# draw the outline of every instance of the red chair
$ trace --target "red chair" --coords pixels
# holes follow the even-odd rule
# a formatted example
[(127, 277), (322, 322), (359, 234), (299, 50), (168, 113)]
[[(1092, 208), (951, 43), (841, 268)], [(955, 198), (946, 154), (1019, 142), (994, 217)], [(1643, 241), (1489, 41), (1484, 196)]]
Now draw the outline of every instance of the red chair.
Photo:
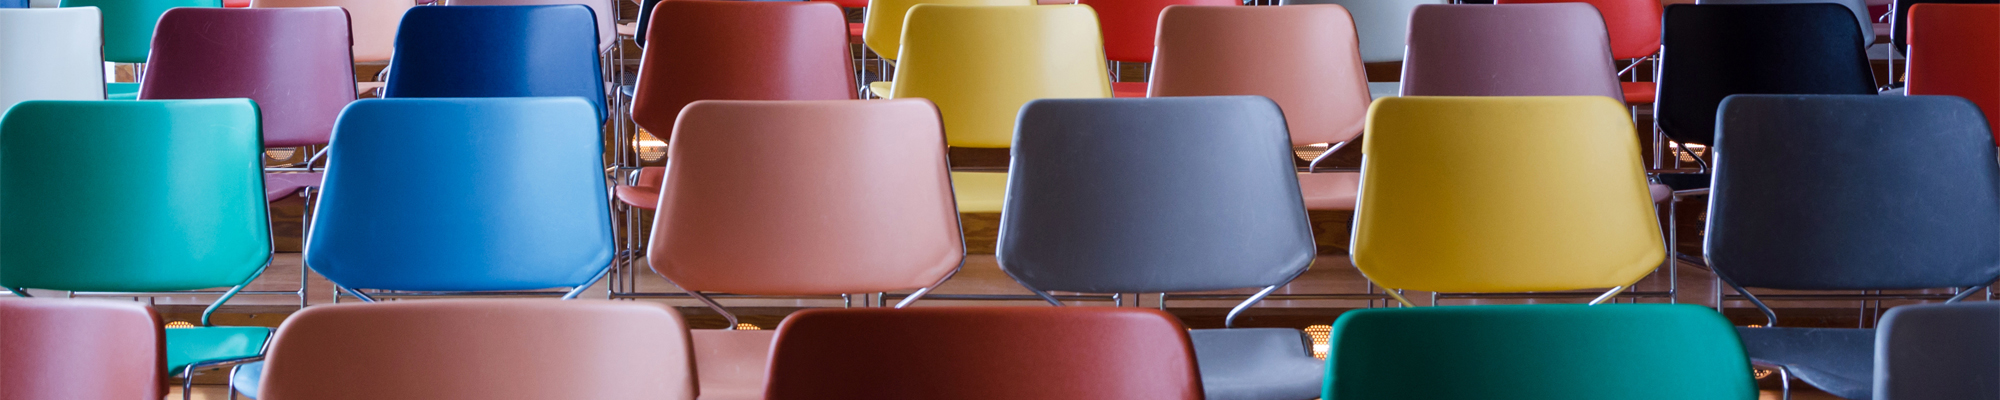
[(0, 399), (17, 400), (120, 399), (159, 399), (165, 396), (162, 379), (166, 369), (162, 322), (151, 308), (139, 303), (100, 300), (10, 299), (0, 302), (0, 383)]
[[(1096, 12), (1103, 38), (1104, 51), (1107, 59), (1117, 63), (1131, 62), (1140, 63), (1153, 63), (1155, 40), (1162, 11), (1168, 6), (1181, 5), (1210, 6), (1234, 6), (1242, 4), (1236, 0), (1078, 0), (1077, 4), (1090, 5)], [(1114, 97), (1146, 97), (1147, 86), (1146, 82), (1112, 82)], [(1122, 72), (1122, 68), (1114, 63), (1113, 70)]]
[(1156, 310), (1129, 308), (1088, 308), (990, 307), (986, 308), (822, 309), (797, 312), (780, 325), (773, 350), (766, 400), (822, 399), (1094, 400), (1121, 399), (1171, 400), (1203, 398), (1186, 329), (1172, 316)]
[[(1634, 66), (1640, 65), (1639, 59), (1654, 56), (1661, 49), (1662, 11), (1660, 3), (1654, 0), (1496, 0), (1496, 4), (1519, 4), (1581, 2), (1594, 5), (1603, 18), (1609, 35), (1611, 56), (1619, 60), (1632, 60)], [(1624, 100), (1629, 106), (1653, 103), (1656, 89), (1654, 82), (1620, 82)], [(1631, 71), (1629, 66), (1626, 71), (1620, 71), (1621, 75)]]
[(1978, 105), (1995, 134), (1996, 140), (2000, 140), (2000, 71), (2000, 39), (2000, 4), (1919, 4), (1911, 8), (1910, 17), (1908, 68), (1906, 91), (1907, 95), (1949, 95), (1963, 97)]

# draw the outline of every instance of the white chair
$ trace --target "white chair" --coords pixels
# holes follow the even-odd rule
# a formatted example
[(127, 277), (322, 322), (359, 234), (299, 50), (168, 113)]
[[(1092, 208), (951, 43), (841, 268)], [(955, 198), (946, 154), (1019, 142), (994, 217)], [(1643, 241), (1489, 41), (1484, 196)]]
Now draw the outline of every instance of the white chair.
[(0, 113), (23, 100), (101, 100), (105, 98), (105, 84), (103, 63), (100, 13), (96, 7), (0, 9)]
[[(1280, 5), (1335, 4), (1345, 7), (1352, 16), (1356, 27), (1362, 61), (1366, 63), (1399, 62), (1404, 60), (1410, 18), (1417, 6), (1429, 4), (1451, 4), (1449, 0), (1281, 0)], [(1400, 83), (1396, 82), (1369, 82), (1370, 96), (1376, 98), (1398, 96)]]

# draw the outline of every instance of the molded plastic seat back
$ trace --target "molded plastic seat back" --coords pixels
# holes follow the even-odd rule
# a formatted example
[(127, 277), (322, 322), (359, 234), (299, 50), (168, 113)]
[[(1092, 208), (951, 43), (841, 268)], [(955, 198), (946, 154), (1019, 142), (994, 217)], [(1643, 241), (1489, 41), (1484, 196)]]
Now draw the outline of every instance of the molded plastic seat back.
[(1660, 2), (1653, 0), (1497, 0), (1496, 4), (1521, 4), (1566, 3), (1576, 2), (1589, 4), (1596, 8), (1603, 20), (1608, 33), (1612, 57), (1618, 59), (1631, 59), (1649, 56), (1659, 52), (1661, 44), (1661, 31), (1662, 9)]
[(903, 38), (902, 54), (893, 88), (893, 98), (923, 97), (935, 102), (942, 115), (949, 145), (960, 147), (1004, 148), (1012, 145), (1015, 121), (1023, 105), (1032, 100), (1048, 98), (1106, 98), (1112, 96), (1094, 12), (1088, 6), (1076, 5), (1018, 7), (1006, 6), (953, 6), (922, 4), (911, 9)]
[(1451, 4), (1445, 0), (1280, 0), (1282, 5), (1332, 4), (1345, 7), (1352, 15), (1360, 42), (1360, 50), (1362, 61), (1371, 63), (1403, 61), (1411, 16), (1417, 6), (1431, 4)]
[(665, 1), (654, 7), (655, 29), (648, 30), (648, 49), (641, 64), (632, 109), (633, 120), (658, 138), (667, 139), (686, 104), (700, 100), (843, 100), (856, 98), (844, 13), (836, 6), (822, 2)]
[(139, 99), (251, 98), (256, 101), (262, 118), (266, 147), (288, 147), (327, 143), (338, 114), (356, 95), (346, 12), (334, 7), (273, 9), (220, 9), (187, 8), (171, 10), (162, 15), (154, 42), (154, 54), (147, 66)]
[(1165, 8), (1176, 5), (1203, 6), (1239, 6), (1241, 2), (1234, 0), (1079, 0), (1075, 3), (1091, 6), (1098, 16), (1106, 55), (1109, 60), (1123, 62), (1153, 62), (1157, 29)]
[(1943, 96), (1740, 96), (1730, 98), (1723, 103), (1705, 248), (1709, 264), (1727, 279), (1744, 286), (1802, 290), (1903, 289), (1982, 285), (2000, 278), (2000, 167), (1996, 167), (1993, 139), (1974, 105), (1962, 99)]
[(1699, 0), (1696, 4), (1709, 5), (1776, 4), (1798, 4), (1831, 3), (1840, 5), (1849, 9), (1857, 23), (1860, 34), (1857, 38), (1861, 39), (1864, 47), (1871, 45), (1875, 42), (1874, 24), (1868, 9), (1867, 0)]
[(1806, 4), (1712, 5), (1677, 4), (1666, 7), (1664, 45), (1672, 54), (1661, 61), (1655, 112), (1658, 127), (1676, 141), (1711, 144), (1715, 133), (1717, 109), (1724, 98), (1736, 94), (1876, 94), (1874, 78), (1860, 42), (1851, 11), (1837, 4)]
[(1348, 400), (1403, 399), (1583, 400), (1588, 399), (1687, 399), (1752, 400), (1759, 397), (1746, 355), (1729, 321), (1714, 311), (1697, 305), (1637, 304), (1633, 305), (1505, 305), (1351, 310), (1334, 322), (1329, 345), (1327, 383), (1322, 398)]
[(385, 62), (392, 57), (397, 29), (406, 11), (416, 5), (413, 1), (407, 0), (251, 0), (250, 8), (336, 7), (340, 7), (347, 11), (352, 39), (352, 54), (355, 62)]
[(1463, 5), (1426, 5), (1417, 7), (1411, 19), (1411, 33), (1401, 83), (1402, 96), (1601, 96), (1623, 100), (1604, 22), (1592, 5), (1577, 3), (1553, 4)]
[(2000, 75), (1992, 72), (2000, 69), (2000, 4), (1967, 5), (1929, 4), (1911, 8), (1910, 45), (1906, 93), (1913, 95), (1949, 95), (1963, 97), (1977, 104), (1985, 115), (1990, 129), (2000, 131)]
[[(1292, 144), (1342, 143), (1361, 135), (1369, 98), (1353, 20), (1343, 7), (1331, 5), (1307, 5), (1282, 8), (1256, 7), (1170, 7), (1161, 15), (1158, 57), (1153, 66), (1149, 92), (1152, 97), (1183, 96), (1258, 95), (1271, 99), (1282, 108)], [(1243, 60), (1261, 60), (1249, 64)]]
[(952, 191), (937, 112), (926, 100), (914, 99), (872, 101), (702, 101), (689, 106), (677, 126), (648, 255), (652, 267), (684, 290), (777, 295), (833, 294), (912, 290), (935, 284), (960, 266), (965, 251)]
[(0, 115), (16, 103), (29, 100), (102, 100), (105, 95), (99, 10), (91, 7), (62, 9), (0, 9)]
[(2000, 0), (1895, 0), (1893, 4), (1894, 10), (1890, 35), (1893, 49), (1900, 51), (1908, 55), (1909, 40), (1911, 32), (1910, 9), (1919, 4), (2000, 4)]
[(444, 0), (444, 5), (455, 6), (523, 6), (576, 4), (588, 7), (593, 11), (594, 26), (597, 30), (597, 38), (599, 42), (599, 51), (610, 51), (618, 40), (616, 6), (613, 0)]
[(9, 383), (0, 392), (0, 398), (29, 400), (38, 399), (152, 399), (165, 397), (161, 373), (166, 367), (163, 357), (163, 323), (150, 307), (135, 302), (102, 300), (36, 299), (9, 299), (0, 303), (0, 379)]
[(305, 253), (306, 264), (333, 282), (347, 288), (438, 291), (521, 290), (578, 286), (593, 281), (610, 263), (614, 251), (597, 124), (587, 103), (575, 98), (476, 98), (468, 99), (371, 99), (354, 102), (339, 118), (328, 166)]
[[(256, 105), (247, 99), (159, 101), (33, 101), (17, 104), (0, 123), (0, 211), (9, 217), (0, 220), (0, 286), (87, 291), (163, 291), (205, 289), (243, 284), (269, 263), (271, 249), (262, 177), (262, 150)], [(107, 143), (130, 147), (130, 156), (147, 161), (142, 169), (129, 164), (78, 162), (102, 157)], [(105, 251), (107, 245), (119, 246), (117, 251)]]
[(863, 38), (866, 46), (882, 58), (892, 60), (899, 59), (902, 38), (905, 27), (905, 18), (911, 8), (921, 4), (955, 5), (978, 6), (1032, 6), (1037, 4), (1035, 0), (870, 0), (870, 4), (865, 14)]
[(1384, 288), (1444, 292), (1523, 292), (1609, 288), (1633, 283), (1657, 268), (1665, 258), (1662, 238), (1642, 166), (1636, 133), (1621, 101), (1599, 96), (1565, 97), (1408, 97), (1378, 100), (1371, 109), (1351, 251), (1353, 262), (1366, 277)]
[(1014, 151), (996, 251), (1000, 267), (1023, 284), (1036, 289), (1094, 293), (1204, 291), (1280, 285), (1301, 273), (1314, 260), (1316, 249), (1304, 209), (1281, 112), (1272, 101), (1254, 96), (1164, 98), (1041, 100), (1029, 103), (1021, 113), (1020, 137)]
[(1883, 318), (1877, 330), (1875, 348), (1874, 400), (1964, 399), (1988, 400), (2000, 399), (2000, 381), (1986, 378), (2000, 375), (2000, 340), (1993, 339), (2000, 336), (2000, 301), (1913, 305), (1892, 308)]
[(199, 7), (222, 8), (222, 0), (61, 0), (61, 7), (99, 7), (102, 18), (103, 61), (118, 63), (147, 63), (150, 46), (157, 22), (163, 13), (172, 8), (181, 7)]
[(1077, 400), (1092, 399), (1201, 399), (1202, 392), (1186, 330), (1173, 316), (1150, 309), (1066, 307), (1022, 307), (942, 308), (929, 307), (906, 309), (809, 309), (790, 315), (780, 327), (772, 354), (766, 400), (883, 398), (988, 400), (1019, 399)]
[(512, 398), (643, 399), (693, 400), (696, 393), (686, 325), (674, 309), (656, 303), (595, 300), (490, 299), (482, 300), (439, 300), (314, 306), (287, 318), (271, 343), (260, 399), (297, 400), (372, 398), (459, 400)]
[(383, 97), (540, 97), (571, 96), (582, 97), (597, 111), (600, 122), (605, 116), (605, 86), (599, 66), (594, 15), (588, 7), (573, 4), (548, 6), (485, 6), (415, 7), (407, 11), (398, 31), (395, 56), (391, 63)]

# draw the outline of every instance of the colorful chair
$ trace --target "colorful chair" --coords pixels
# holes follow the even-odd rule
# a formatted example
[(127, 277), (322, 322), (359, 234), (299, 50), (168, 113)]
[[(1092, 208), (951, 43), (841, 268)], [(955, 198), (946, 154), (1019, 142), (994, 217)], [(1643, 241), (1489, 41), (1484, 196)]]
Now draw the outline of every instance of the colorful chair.
[(1677, 142), (1709, 145), (1713, 140), (1718, 106), (1726, 96), (1741, 94), (1876, 94), (1876, 85), (1853, 20), (1853, 13), (1839, 4), (1811, 4), (1705, 5), (1674, 4), (1666, 8), (1664, 44), (1675, 53), (1662, 59), (1657, 79), (1659, 96), (1654, 107), (1657, 128)]
[(1202, 399), (1186, 331), (1173, 316), (1155, 310), (1124, 308), (1046, 308), (988, 307), (984, 308), (844, 309), (806, 310), (790, 315), (779, 328), (772, 355), (768, 398), (773, 400), (905, 398), (983, 400), (1042, 399), (1053, 400), (1140, 399), (1185, 400)]
[(574, 4), (545, 6), (415, 7), (408, 11), (398, 29), (396, 55), (390, 64), (383, 98), (426, 97), (535, 97), (572, 96), (583, 98), (596, 110), (600, 124), (608, 117), (605, 85), (600, 68), (594, 14), (589, 7)]
[[(1182, 96), (1259, 95), (1269, 98), (1282, 108), (1293, 146), (1329, 144), (1318, 163), (1361, 134), (1365, 113), (1370, 99), (1352, 18), (1343, 7), (1334, 5), (1303, 5), (1282, 8), (1169, 6), (1160, 16), (1159, 43), (1149, 83), (1153, 97)], [(1307, 207), (1316, 210), (1352, 210), (1359, 177), (1355, 172), (1317, 172), (1297, 174)], [(1257, 63), (1245, 63), (1241, 60), (1262, 60)]]
[[(248, 99), (156, 101), (31, 101), (18, 104), (0, 122), (0, 201), (9, 216), (0, 225), (0, 284), (25, 297), (25, 288), (96, 292), (165, 292), (230, 287), (204, 310), (200, 327), (168, 329), (165, 333), (165, 369), (181, 375), (190, 386), (194, 371), (229, 366), (258, 355), (270, 329), (262, 327), (213, 327), (208, 318), (214, 311), (236, 295), (269, 265), (272, 248), (262, 187), (261, 146), (256, 105)], [(101, 155), (105, 142), (131, 146), (132, 156), (147, 160), (146, 169), (115, 163), (77, 163)], [(120, 251), (103, 251), (107, 243), (117, 243)]]
[(62, 0), (60, 7), (98, 7), (101, 13), (103, 32), (103, 58), (105, 62), (122, 63), (146, 63), (156, 23), (168, 9), (180, 7), (198, 7), (219, 8), (223, 6), (222, 0)]
[(1876, 40), (1874, 33), (1873, 23), (1868, 8), (1867, 0), (1698, 0), (1696, 4), (1708, 5), (1775, 4), (1802, 4), (1825, 3), (1837, 4), (1849, 9), (1857, 23), (1861, 34), (1857, 36), (1861, 41), (1864, 48), (1871, 46)]
[[(837, 6), (820, 2), (700, 2), (666, 1), (655, 7), (653, 18), (659, 28), (647, 31), (649, 47), (642, 60), (631, 112), (634, 122), (663, 140), (669, 140), (677, 118), (687, 104), (700, 100), (843, 100), (856, 98), (851, 62), (846, 45), (843, 16)], [(688, 62), (687, 55), (700, 54), (700, 62)]]
[(30, 0), (0, 0), (0, 8), (24, 9), (30, 7)]
[(273, 340), (262, 400), (354, 399), (451, 400), (518, 398), (635, 400), (640, 399), (693, 400), (696, 392), (685, 325), (678, 312), (662, 304), (638, 302), (490, 299), (482, 300), (445, 300), (316, 306), (288, 317)]
[(346, 10), (351, 21), (352, 47), (353, 60), (357, 63), (379, 63), (388, 61), (392, 57), (398, 25), (406, 11), (416, 5), (412, 0), (252, 0), (250, 8), (336, 7), (340, 7)]
[(8, 72), (0, 75), (0, 115), (17, 103), (30, 100), (102, 100), (105, 96), (99, 18), (98, 10), (91, 7), (64, 9), (0, 9), (0, 69)]
[[(1873, 400), (1951, 399), (1990, 400), (2000, 399), (2000, 382), (1988, 378), (2000, 375), (2000, 340), (1993, 339), (2000, 336), (2000, 302), (1985, 301), (1967, 303), (1914, 305), (1891, 308), (1882, 319), (1876, 337)], [(1916, 22), (1920, 30), (1924, 22)]]
[(1915, 5), (1910, 10), (1908, 79), (1906, 89), (1908, 95), (1951, 95), (1965, 98), (1977, 104), (1986, 118), (1990, 129), (2000, 133), (2000, 75), (1992, 72), (2000, 68), (2000, 4), (1968, 5), (1946, 4)]
[[(906, 18), (911, 8), (923, 4), (978, 6), (1024, 6), (1037, 5), (1033, 0), (870, 0), (870, 5), (864, 15), (864, 28), (863, 39), (867, 48), (886, 60), (899, 60), (903, 34), (906, 27)], [(884, 88), (878, 95), (889, 91)]]
[(1757, 388), (1729, 322), (1715, 311), (1696, 305), (1636, 304), (1632, 305), (1517, 305), (1353, 310), (1342, 314), (1332, 327), (1327, 356), (1328, 377), (1322, 398), (1344, 400), (1407, 399), (1577, 400), (1677, 399), (1692, 400), (1757, 400)]
[(1919, 4), (2000, 4), (2000, 0), (1894, 0), (1890, 34), (1892, 49), (1907, 55), (1911, 30), (1910, 9)]
[(0, 301), (0, 350), (0, 380), (9, 383), (0, 389), (0, 398), (15, 400), (105, 399), (159, 399), (165, 396), (161, 379), (165, 364), (163, 357), (161, 319), (151, 308), (141, 303), (120, 301), (86, 300), (25, 299)]
[[(1243, 4), (1237, 0), (1080, 0), (1076, 3), (1091, 6), (1097, 14), (1103, 38), (1104, 50), (1108, 60), (1113, 61), (1114, 75), (1122, 75), (1118, 63), (1130, 62), (1149, 63), (1154, 61), (1156, 33), (1162, 32), (1158, 28), (1164, 8), (1176, 5), (1205, 6), (1235, 6)], [(1121, 80), (1112, 83), (1115, 97), (1146, 97), (1148, 84), (1144, 82), (1126, 82)]]
[[(1280, 0), (1280, 5), (1333, 4), (1345, 7), (1352, 15), (1359, 39), (1360, 54), (1363, 61), (1369, 63), (1403, 62), (1408, 35), (1411, 16), (1417, 6), (1429, 4), (1451, 4), (1446, 0)], [(1371, 97), (1376, 98), (1396, 96), (1399, 86), (1397, 82), (1370, 82)]]
[[(890, 93), (887, 98), (925, 98), (934, 102), (942, 115), (949, 147), (1008, 148), (1013, 142), (1015, 122), (1023, 103), (1042, 98), (1106, 98), (1112, 96), (1095, 17), (1089, 6), (1075, 5), (1023, 7), (1005, 6), (959, 6), (923, 4), (911, 7), (902, 42), (898, 79), (892, 84), (878, 81), (870, 90), (875, 93)], [(952, 178), (960, 212), (999, 212), (1007, 178), (1004, 172), (954, 172)], [(879, 3), (871, 11), (888, 8)]]
[[(1631, 60), (1632, 64), (1619, 74), (1623, 75), (1639, 64), (1642, 59), (1654, 56), (1660, 51), (1662, 10), (1660, 2), (1653, 0), (1497, 0), (1496, 4), (1528, 4), (1582, 2), (1595, 6), (1603, 19), (1608, 33), (1612, 58), (1620, 60)], [(1633, 105), (1651, 104), (1654, 100), (1656, 87), (1653, 82), (1636, 82), (1619, 82), (1626, 103)]]
[(1601, 96), (1624, 101), (1611, 55), (1605, 22), (1591, 5), (1580, 3), (1549, 4), (1469, 5), (1425, 5), (1417, 7), (1411, 17), (1409, 42), (1400, 93), (1405, 96)]
[(1951, 302), (1971, 295), (2000, 276), (2000, 166), (1996, 166), (1993, 138), (1973, 103), (1945, 96), (1811, 96), (1737, 95), (1725, 100), (1721, 107), (1705, 250), (1709, 266), (1728, 284), (1765, 314), (1764, 328), (1738, 328), (1750, 358), (1842, 398), (1869, 399), (1877, 333), (1872, 329), (1777, 328), (1781, 320), (1759, 297), (1744, 288), (1796, 290), (1883, 290), (1952, 287), (1964, 289)]
[(610, 52), (618, 42), (618, 35), (615, 28), (618, 17), (614, 0), (444, 0), (443, 4), (450, 6), (520, 6), (561, 5), (574, 4), (589, 7), (594, 13), (594, 25), (597, 30), (597, 39), (599, 43), (599, 52)]

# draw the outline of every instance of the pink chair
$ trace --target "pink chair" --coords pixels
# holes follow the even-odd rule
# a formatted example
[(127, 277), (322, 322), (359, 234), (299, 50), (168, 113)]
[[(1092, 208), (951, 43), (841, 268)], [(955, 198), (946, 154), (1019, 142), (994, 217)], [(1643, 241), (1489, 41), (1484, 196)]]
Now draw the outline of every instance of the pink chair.
[(388, 61), (393, 54), (395, 36), (403, 14), (416, 5), (410, 0), (251, 0), (250, 8), (341, 7), (347, 11), (351, 24), (353, 58), (355, 63), (379, 63)]
[[(1640, 65), (1639, 60), (1657, 55), (1661, 47), (1662, 15), (1661, 3), (1656, 0), (1496, 0), (1496, 4), (1521, 4), (1578, 2), (1590, 4), (1598, 10), (1604, 20), (1609, 35), (1611, 55), (1614, 59), (1635, 61), (1628, 70)], [(1620, 82), (1623, 99), (1629, 105), (1651, 104), (1655, 96), (1655, 82)]]
[(151, 308), (139, 303), (101, 300), (10, 299), (0, 302), (0, 383), (0, 400), (159, 399), (165, 396), (163, 379), (166, 367), (162, 322)]
[[(1178, 5), (1213, 6), (1234, 6), (1242, 4), (1237, 0), (1078, 0), (1077, 4), (1090, 5), (1097, 14), (1106, 58), (1113, 62), (1114, 76), (1123, 72), (1120, 63), (1128, 62), (1143, 63), (1153, 62), (1156, 33), (1163, 33), (1157, 29), (1162, 12), (1166, 7)], [(1112, 82), (1114, 97), (1146, 97), (1147, 82)]]

